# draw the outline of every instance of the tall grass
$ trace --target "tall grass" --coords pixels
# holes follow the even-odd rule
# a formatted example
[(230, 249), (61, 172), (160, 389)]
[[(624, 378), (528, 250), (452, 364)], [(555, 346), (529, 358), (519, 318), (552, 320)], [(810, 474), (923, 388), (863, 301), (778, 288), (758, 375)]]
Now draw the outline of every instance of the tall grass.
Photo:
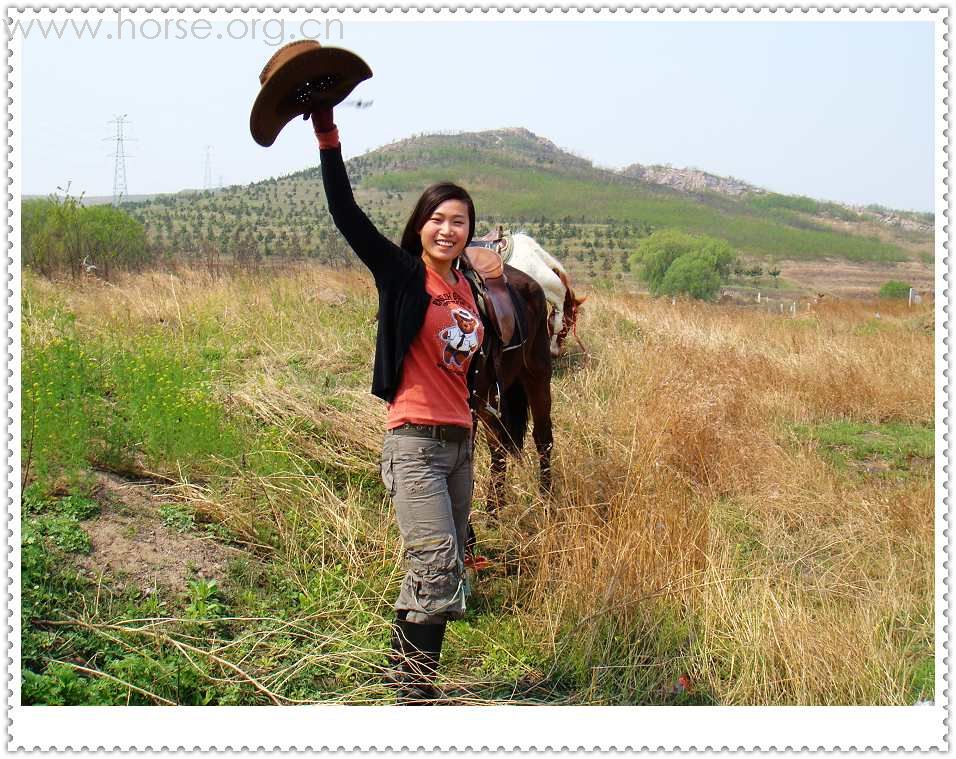
[[(579, 327), (592, 353), (559, 359), (553, 384), (556, 488), (551, 500), (539, 496), (532, 451), (510, 469), (508, 506), (496, 519), (483, 511), (488, 455), (478, 447), (475, 525), (494, 568), (475, 580), (466, 620), (450, 625), (442, 678), (463, 702), (810, 704), (899, 704), (933, 696), (933, 482), (921, 430), (933, 428), (933, 334), (925, 328), (930, 309), (881, 304), (879, 321), (866, 303), (821, 305), (795, 319), (741, 308), (593, 293)], [(385, 408), (367, 393), (374, 347), (374, 290), (362, 275), (305, 268), (273, 277), (212, 279), (198, 272), (130, 276), (115, 286), (56, 286), (27, 276), (26, 354), (54, 344), (66, 314), (77, 346), (120, 345), (140, 362), (161, 344), (172, 383), (199, 389), (221, 416), (222, 441), (178, 449), (132, 436), (129, 442), (148, 470), (166, 473), (165, 494), (248, 554), (221, 581), (211, 620), (190, 619), (190, 599), (169, 597), (163, 615), (125, 594), (118, 578), (94, 614), (84, 603), (54, 603), (66, 581), (58, 575), (31, 608), (55, 630), (71, 629), (70, 643), (30, 639), (31, 694), (40, 702), (120, 701), (196, 703), (378, 702), (389, 698), (381, 678), (391, 605), (400, 577), (400, 546), (377, 464)], [(876, 471), (847, 448), (839, 467), (831, 454), (840, 441), (813, 432), (841, 421), (857, 423), (897, 444), (892, 472)], [(63, 645), (102, 667), (97, 694), (79, 688), (63, 668)], [(141, 391), (114, 382), (110, 402), (119, 403)], [(105, 389), (95, 383), (76, 392), (93, 402)], [(206, 367), (195, 376), (167, 365)], [(674, 690), (680, 675), (687, 675), (692, 689)]]
[(587, 333), (596, 349), (586, 369), (564, 372), (557, 383), (558, 473), (561, 484), (556, 504), (538, 526), (534, 599), (541, 612), (565, 620), (555, 639), (577, 651), (582, 666), (601, 673), (605, 688), (624, 700), (641, 683), (660, 684), (684, 669), (721, 703), (903, 703), (912, 697), (911, 675), (932, 651), (933, 489), (927, 474), (890, 479), (838, 472), (823, 459), (820, 450), (785, 433), (788, 421), (812, 423), (841, 418), (870, 422), (901, 421), (933, 427), (932, 339), (904, 307), (872, 332), (859, 329), (872, 320), (866, 306), (830, 306), (797, 320), (736, 309), (598, 295), (590, 298)]

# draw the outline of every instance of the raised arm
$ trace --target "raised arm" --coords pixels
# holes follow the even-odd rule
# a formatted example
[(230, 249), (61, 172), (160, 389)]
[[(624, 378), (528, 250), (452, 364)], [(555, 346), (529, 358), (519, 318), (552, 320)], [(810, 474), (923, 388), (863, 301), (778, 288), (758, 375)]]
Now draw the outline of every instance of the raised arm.
[(331, 107), (312, 114), (312, 121), (319, 141), (323, 180), (328, 206), (334, 222), (348, 243), (377, 280), (398, 275), (403, 271), (411, 271), (412, 256), (381, 234), (355, 201), (342, 156), (338, 136), (338, 131), (333, 121)]

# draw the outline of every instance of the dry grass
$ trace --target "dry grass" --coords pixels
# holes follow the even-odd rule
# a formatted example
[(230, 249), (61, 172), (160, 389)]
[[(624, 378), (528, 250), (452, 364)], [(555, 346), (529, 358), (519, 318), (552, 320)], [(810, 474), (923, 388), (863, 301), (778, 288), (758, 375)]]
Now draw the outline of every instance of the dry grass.
[[(486, 600), (542, 653), (549, 666), (518, 664), (517, 669), (536, 682), (574, 682), (577, 703), (662, 702), (667, 684), (686, 671), (700, 694), (724, 704), (894, 704), (911, 702), (911, 670), (933, 650), (933, 482), (928, 471), (893, 479), (836, 470), (815, 446), (788, 433), (788, 424), (835, 420), (934, 424), (932, 307), (879, 306), (835, 301), (792, 318), (737, 307), (665, 302), (625, 295), (593, 294), (580, 327), (593, 354), (560, 359), (553, 383), (556, 493), (549, 503), (538, 497), (531, 450), (509, 476), (511, 502), (497, 523), (479, 510), (476, 518), (485, 547), (509, 566), (507, 592)], [(253, 549), (282, 561), (305, 591), (318, 567), (341, 566), (353, 582), (323, 616), (344, 631), (354, 624), (384, 630), (385, 619), (353, 621), (349, 608), (387, 609), (398, 579), (399, 546), (386, 501), (374, 487), (385, 407), (367, 394), (374, 343), (374, 293), (366, 276), (305, 268), (265, 279), (213, 279), (196, 272), (139, 275), (113, 286), (91, 283), (66, 291), (67, 305), (89, 334), (166, 331), (173, 346), (214, 325), (227, 355), (218, 381), (221, 400), (234, 415), (272, 430), (282, 455), (268, 467), (244, 461), (212, 483), (182, 482), (169, 490), (207, 517), (226, 525)], [(449, 637), (453, 655), (448, 677), (478, 695), (489, 684), (469, 667), (487, 641), (452, 626)], [(338, 652), (371, 683), (369, 651)], [(482, 503), (488, 460), (479, 449), (476, 503)], [(375, 699), (371, 685), (350, 700)]]
[[(787, 439), (785, 423), (831, 420), (933, 422), (933, 335), (923, 328), (927, 314), (881, 305), (879, 321), (873, 305), (836, 303), (793, 319), (744, 309), (592, 295), (582, 330), (596, 351), (583, 369), (562, 371), (555, 383), (558, 495), (532, 535), (532, 613), (585, 618), (593, 631), (601, 618), (617, 632), (642, 629), (643, 635), (624, 636), (624, 650), (610, 642), (599, 652), (578, 628), (575, 641), (557, 640), (569, 627), (556, 625), (555, 647), (577, 647), (592, 668), (620, 659), (628, 646), (653, 657), (662, 617), (681, 628), (668, 649), (720, 703), (904, 703), (911, 698), (899, 641), (932, 640), (933, 486), (927, 475), (893, 481), (840, 474), (809, 445)], [(522, 471), (522, 486), (530, 492), (532, 469)]]

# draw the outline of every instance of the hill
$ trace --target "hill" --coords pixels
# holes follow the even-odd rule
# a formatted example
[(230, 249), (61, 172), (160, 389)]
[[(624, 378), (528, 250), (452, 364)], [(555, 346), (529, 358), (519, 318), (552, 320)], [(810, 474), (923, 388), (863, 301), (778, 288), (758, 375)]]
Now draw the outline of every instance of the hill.
[[(387, 145), (348, 161), (357, 200), (384, 233), (397, 240), (417, 193), (431, 182), (449, 178), (467, 187), (476, 199), (480, 229), (499, 224), (528, 231), (581, 278), (635, 281), (627, 261), (641, 237), (666, 227), (727, 239), (744, 260), (759, 262), (818, 262), (832, 260), (885, 267), (912, 261), (929, 272), (933, 257), (932, 219), (923, 215), (858, 208), (775, 193), (704, 172), (632, 165), (620, 172), (602, 168), (521, 127), (472, 133), (419, 135)], [(326, 212), (320, 167), (314, 166), (290, 175), (207, 193), (163, 196), (130, 205), (131, 211), (145, 222), (152, 239), (169, 251), (247, 259), (274, 256), (315, 258), (334, 264), (352, 260)]]

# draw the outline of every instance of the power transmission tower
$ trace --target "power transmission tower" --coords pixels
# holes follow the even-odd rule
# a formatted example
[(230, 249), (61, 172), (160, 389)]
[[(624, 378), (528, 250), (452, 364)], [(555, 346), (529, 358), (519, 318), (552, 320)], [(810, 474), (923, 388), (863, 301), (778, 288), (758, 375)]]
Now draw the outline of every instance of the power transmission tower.
[(114, 159), (114, 173), (112, 205), (117, 208), (127, 196), (126, 163), (126, 158), (132, 157), (125, 153), (125, 141), (131, 139), (124, 137), (123, 126), (128, 123), (126, 120), (127, 114), (122, 114), (107, 123), (116, 125), (115, 136), (103, 139), (115, 141), (115, 149), (112, 155)]
[(204, 189), (208, 190), (213, 188), (211, 155), (213, 146), (207, 145), (203, 147), (205, 151), (204, 176)]

